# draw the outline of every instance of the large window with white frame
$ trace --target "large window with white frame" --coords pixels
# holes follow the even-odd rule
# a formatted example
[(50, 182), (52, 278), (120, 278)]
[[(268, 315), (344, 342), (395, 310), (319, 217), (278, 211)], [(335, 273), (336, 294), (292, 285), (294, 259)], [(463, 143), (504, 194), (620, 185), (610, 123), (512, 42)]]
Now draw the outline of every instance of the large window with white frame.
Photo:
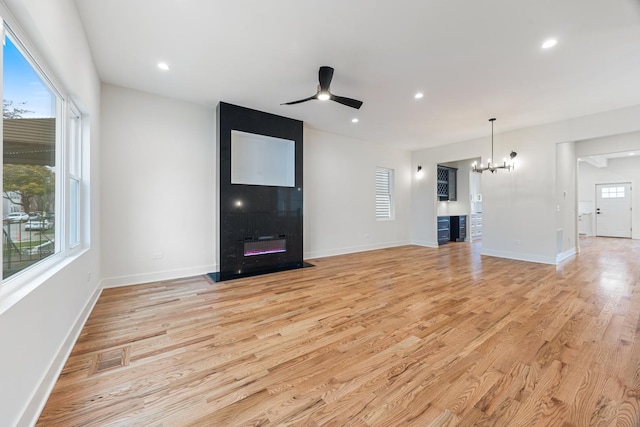
[(3, 282), (16, 276), (36, 264), (54, 259), (56, 255), (80, 244), (81, 157), (80, 153), (82, 132), (81, 115), (75, 107), (68, 105), (58, 89), (14, 33), (4, 24), (2, 52), (2, 95), (3, 99), (2, 140), (3, 171), (2, 178), (3, 200), (2, 278)]

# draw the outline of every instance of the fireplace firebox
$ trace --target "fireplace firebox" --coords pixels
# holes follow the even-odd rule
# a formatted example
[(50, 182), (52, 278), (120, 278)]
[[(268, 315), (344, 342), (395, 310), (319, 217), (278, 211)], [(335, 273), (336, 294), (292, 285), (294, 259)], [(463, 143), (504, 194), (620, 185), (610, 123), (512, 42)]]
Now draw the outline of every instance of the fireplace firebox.
[(274, 239), (272, 237), (264, 238), (260, 237), (257, 241), (251, 240), (244, 242), (244, 257), (270, 254), (286, 252), (286, 238)]

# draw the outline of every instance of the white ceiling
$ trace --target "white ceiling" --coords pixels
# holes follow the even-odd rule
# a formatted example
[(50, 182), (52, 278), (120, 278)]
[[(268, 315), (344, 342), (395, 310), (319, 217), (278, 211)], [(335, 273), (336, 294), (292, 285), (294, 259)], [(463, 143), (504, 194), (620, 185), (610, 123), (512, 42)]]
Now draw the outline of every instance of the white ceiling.
[[(640, 104), (640, 0), (408, 0), (382, 1), (360, 0), (107, 0), (76, 0), (102, 81), (197, 103), (214, 108), (219, 100), (302, 120), (311, 128), (408, 149), (433, 146), (490, 135), (489, 117), (497, 117), (495, 133)], [(318, 69), (322, 64), (335, 67), (332, 93), (365, 101), (360, 111), (332, 102), (311, 101), (288, 107), (279, 104), (315, 95)], [(558, 45), (548, 51), (540, 48), (543, 40), (557, 37)], [(163, 73), (155, 65), (165, 60), (172, 69)], [(413, 98), (418, 90), (426, 94), (420, 101)], [(357, 124), (350, 123), (353, 117), (360, 118)]]

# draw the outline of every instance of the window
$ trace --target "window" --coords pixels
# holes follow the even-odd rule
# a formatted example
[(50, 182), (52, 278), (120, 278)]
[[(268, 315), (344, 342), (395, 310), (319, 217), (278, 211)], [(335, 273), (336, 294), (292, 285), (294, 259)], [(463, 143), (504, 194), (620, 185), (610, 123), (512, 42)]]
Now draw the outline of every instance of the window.
[(81, 238), (82, 155), (82, 116), (75, 107), (66, 102), (59, 91), (11, 30), (4, 24), (2, 79), (3, 114), (2, 123), (3, 177), (2, 181), (3, 199), (2, 280), (11, 279), (19, 273), (38, 263), (56, 259), (56, 255), (80, 244)]
[(624, 198), (625, 196), (625, 187), (605, 187), (601, 188), (601, 196), (603, 199), (606, 198)]
[(72, 106), (70, 109), (69, 132), (68, 144), (69, 150), (68, 162), (69, 178), (69, 247), (72, 248), (78, 246), (80, 242), (80, 207), (81, 159), (81, 151), (82, 119), (76, 108)]
[(385, 168), (377, 167), (376, 172), (375, 184), (376, 190), (376, 220), (393, 219), (393, 194), (392, 190), (393, 186), (393, 170)]
[[(58, 204), (57, 177), (58, 121), (60, 100), (50, 85), (43, 77), (39, 69), (35, 68), (13, 37), (6, 35), (3, 50), (3, 241), (3, 275), (4, 279), (57, 252), (56, 236), (58, 232), (55, 209)], [(25, 216), (18, 221), (4, 217), (10, 212), (22, 212)]]

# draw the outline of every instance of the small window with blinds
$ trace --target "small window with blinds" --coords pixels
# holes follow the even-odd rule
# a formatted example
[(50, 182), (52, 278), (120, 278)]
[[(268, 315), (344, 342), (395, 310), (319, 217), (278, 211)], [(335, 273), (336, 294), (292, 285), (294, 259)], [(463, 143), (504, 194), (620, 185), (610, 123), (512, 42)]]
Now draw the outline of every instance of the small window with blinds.
[(393, 219), (393, 169), (378, 167), (376, 169), (376, 219), (381, 220)]

